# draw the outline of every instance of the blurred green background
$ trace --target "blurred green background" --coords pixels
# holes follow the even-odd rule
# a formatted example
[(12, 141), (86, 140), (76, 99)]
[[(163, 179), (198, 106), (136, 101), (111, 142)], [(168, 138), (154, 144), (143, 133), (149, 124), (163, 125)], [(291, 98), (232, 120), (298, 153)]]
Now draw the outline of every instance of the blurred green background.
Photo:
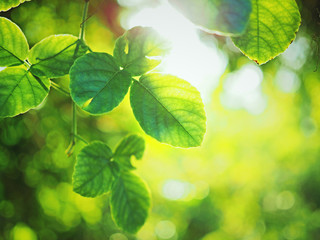
[[(199, 89), (205, 102), (207, 117), (207, 132), (202, 147), (191, 149), (178, 149), (160, 143), (145, 135), (134, 118), (127, 96), (124, 102), (109, 114), (94, 118), (79, 110), (78, 133), (89, 141), (102, 140), (114, 149), (122, 137), (130, 133), (140, 133), (148, 141), (144, 160), (136, 162), (137, 170), (149, 185), (153, 196), (153, 207), (146, 224), (135, 236), (124, 233), (115, 226), (111, 219), (107, 195), (92, 199), (82, 197), (72, 192), (71, 180), (75, 158), (66, 156), (65, 151), (70, 141), (71, 115), (71, 100), (53, 89), (44, 104), (37, 109), (20, 116), (0, 120), (0, 239), (25, 240), (100, 240), (104, 239), (117, 240), (139, 239), (144, 240), (199, 240), (271, 240), (320, 239), (320, 68), (318, 71), (320, 34), (320, 3), (316, 0), (298, 1), (302, 16), (302, 24), (295, 40), (284, 54), (260, 67), (241, 54), (228, 38), (210, 35), (194, 29), (178, 14), (173, 11), (164, 0), (130, 0), (106, 1), (96, 0), (91, 2), (87, 24), (86, 41), (93, 50), (112, 53), (115, 39), (127, 28), (137, 25), (153, 26), (173, 42), (173, 49), (159, 70), (177, 75), (189, 81)], [(83, 0), (33, 0), (0, 15), (10, 18), (20, 26), (25, 33), (31, 46), (49, 35), (64, 33), (78, 35), (83, 5)], [(67, 89), (69, 81), (66, 77), (54, 80)], [(80, 141), (75, 148), (77, 152), (84, 146)]]

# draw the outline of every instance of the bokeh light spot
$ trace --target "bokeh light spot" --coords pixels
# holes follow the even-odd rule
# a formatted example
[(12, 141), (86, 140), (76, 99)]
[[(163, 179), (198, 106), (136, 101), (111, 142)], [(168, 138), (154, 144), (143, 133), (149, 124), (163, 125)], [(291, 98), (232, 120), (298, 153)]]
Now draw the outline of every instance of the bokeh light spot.
[(161, 239), (170, 239), (175, 235), (176, 231), (176, 227), (171, 221), (167, 221), (161, 221), (156, 225), (155, 230), (156, 235)]

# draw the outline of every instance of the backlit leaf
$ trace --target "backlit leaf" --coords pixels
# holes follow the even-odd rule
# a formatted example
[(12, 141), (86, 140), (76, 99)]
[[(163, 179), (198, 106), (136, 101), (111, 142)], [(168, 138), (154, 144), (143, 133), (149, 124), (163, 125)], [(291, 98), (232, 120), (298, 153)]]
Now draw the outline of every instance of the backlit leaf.
[(124, 70), (120, 70), (120, 67), (116, 63), (113, 57), (106, 53), (90, 53), (79, 58), (72, 67), (70, 71), (70, 90), (73, 101), (82, 109), (92, 114), (100, 114), (108, 112), (120, 104), (127, 93), (132, 80), (130, 74)]
[(140, 125), (145, 132), (160, 141), (174, 146), (183, 147), (195, 147), (201, 145), (206, 129), (206, 118), (202, 101), (199, 92), (187, 82), (174, 76), (157, 74), (149, 74), (141, 77), (139, 81), (134, 81), (131, 91), (130, 97), (131, 105), (134, 114)]
[(12, 8), (17, 6), (26, 1), (32, 1), (30, 0), (1, 0), (0, 3), (0, 12), (2, 11), (6, 11)]
[(109, 191), (111, 187), (114, 180), (113, 173), (118, 171), (117, 165), (110, 161), (112, 157), (112, 152), (109, 147), (105, 144), (101, 142), (93, 142), (82, 149), (80, 153), (78, 154), (73, 176), (73, 190), (77, 193), (83, 196), (88, 197), (95, 197)]
[(22, 64), (27, 57), (28, 52), (29, 48), (25, 35), (17, 25), (8, 19), (0, 17), (0, 65), (1, 67), (5, 66), (9, 66), (13, 65)]
[(168, 49), (168, 43), (151, 28), (147, 27), (134, 27), (126, 32), (125, 34), (117, 39), (116, 44), (114, 50), (114, 56), (119, 63), (121, 67), (130, 72), (132, 76), (139, 76), (153, 69), (161, 63), (161, 58), (164, 56)]
[(38, 106), (45, 98), (48, 95), (50, 83), (48, 79), (40, 79), (35, 77), (22, 66), (20, 67), (13, 67), (7, 68), (0, 72), (0, 117), (12, 117), (25, 112), (33, 108)]
[(170, 0), (171, 4), (176, 7), (177, 10), (181, 12), (189, 19), (195, 24), (198, 25), (208, 31), (216, 31), (228, 35), (240, 34), (243, 33), (247, 25), (251, 11), (251, 0)]
[(53, 35), (44, 39), (38, 43), (30, 50), (29, 57), (29, 61), (33, 64), (31, 68), (32, 73), (38, 76), (45, 76), (49, 78), (61, 77), (69, 73), (70, 68), (74, 62), (76, 58), (85, 54), (88, 48), (83, 43), (79, 41), (77, 37), (70, 35)]
[(124, 230), (131, 233), (136, 233), (142, 226), (145, 222), (147, 218), (151, 203), (150, 193), (144, 181), (140, 177), (135, 174), (131, 172), (122, 172), (117, 179), (116, 179), (112, 188), (110, 203), (112, 216), (117, 225)]
[(253, 10), (251, 14), (248, 26), (244, 34), (238, 37), (232, 39), (235, 45), (246, 55), (251, 59), (255, 61), (259, 64), (262, 64), (272, 59), (286, 50), (295, 37), (301, 21), (300, 13), (295, 0), (274, 0), (270, 1), (264, 0), (256, 0), (252, 2)]
[(119, 163), (123, 166), (127, 168), (132, 169), (134, 168), (131, 163), (131, 157), (134, 156), (138, 160), (142, 158), (145, 148), (145, 142), (143, 138), (139, 136), (135, 135), (131, 135), (126, 137), (125, 137), (118, 146), (115, 152), (114, 157), (115, 161)]

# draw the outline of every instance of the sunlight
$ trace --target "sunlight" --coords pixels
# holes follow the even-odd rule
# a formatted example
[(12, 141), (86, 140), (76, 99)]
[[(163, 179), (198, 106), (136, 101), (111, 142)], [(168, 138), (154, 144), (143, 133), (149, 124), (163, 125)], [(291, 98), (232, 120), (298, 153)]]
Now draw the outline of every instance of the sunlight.
[(189, 195), (191, 188), (192, 185), (186, 182), (185, 182), (178, 180), (170, 179), (165, 181), (162, 187), (162, 195), (166, 198), (172, 200), (180, 200), (185, 198)]
[(262, 93), (262, 89), (261, 84), (263, 76), (260, 68), (252, 64), (247, 64), (237, 71), (228, 75), (224, 83), (224, 90), (220, 97), (222, 104), (226, 107), (233, 109), (243, 109), (247, 110), (250, 114), (256, 115), (262, 113), (265, 109), (267, 105), (266, 99)]
[(299, 89), (301, 84), (300, 81), (299, 77), (292, 71), (286, 68), (280, 68), (276, 74), (275, 83), (280, 90), (286, 93), (291, 93), (295, 92)]
[(162, 221), (158, 222), (158, 223), (155, 228), (155, 232), (157, 236), (161, 239), (172, 239), (174, 236), (176, 232), (176, 227), (171, 221), (165, 220), (167, 221)]
[(159, 71), (171, 74), (179, 77), (189, 82), (199, 90), (205, 102), (209, 102), (212, 91), (216, 88), (220, 77), (225, 70), (227, 63), (227, 56), (216, 47), (215, 39), (212, 36), (208, 46), (199, 38), (199, 31), (191, 22), (186, 19), (179, 13), (166, 1), (162, 1), (157, 7), (147, 7), (133, 13), (125, 19), (123, 19), (122, 24), (124, 28), (128, 29), (135, 26), (148, 26), (154, 28), (158, 33), (171, 42), (172, 48), (169, 54), (166, 56), (158, 70)]

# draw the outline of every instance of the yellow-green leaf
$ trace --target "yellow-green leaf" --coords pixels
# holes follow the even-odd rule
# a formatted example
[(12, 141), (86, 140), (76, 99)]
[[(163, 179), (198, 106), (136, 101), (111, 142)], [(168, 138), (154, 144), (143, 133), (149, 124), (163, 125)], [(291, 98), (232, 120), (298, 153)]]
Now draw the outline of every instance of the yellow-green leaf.
[(300, 25), (301, 19), (298, 7), (295, 0), (252, 0), (252, 12), (250, 17), (248, 26), (244, 34), (238, 37), (232, 39), (234, 43), (246, 56), (260, 64), (266, 63), (267, 62), (286, 50), (295, 37)]
[(149, 74), (141, 77), (138, 81), (134, 81), (131, 89), (130, 98), (131, 105), (134, 114), (140, 125), (145, 132), (159, 141), (180, 147), (195, 147), (201, 145), (206, 129), (206, 118), (202, 101), (200, 94), (197, 90), (186, 81), (170, 75), (154, 74)]
[(139, 76), (153, 69), (161, 63), (162, 58), (168, 50), (168, 43), (156, 32), (152, 28), (146, 27), (134, 27), (126, 32), (125, 34), (117, 39), (116, 44), (114, 50), (114, 56), (118, 63), (133, 76)]
[(22, 3), (26, 1), (32, 1), (30, 0), (1, 0), (0, 3), (0, 12), (3, 11), (7, 11), (12, 8), (15, 7), (16, 7)]
[(87, 46), (82, 43), (77, 37), (70, 35), (65, 34), (61, 35), (53, 35), (48, 37), (44, 39), (38, 43), (30, 50), (29, 57), (29, 61), (33, 64), (31, 67), (31, 72), (38, 76), (45, 76), (49, 78), (54, 78), (63, 76), (69, 73), (70, 68), (76, 59), (80, 56), (84, 55), (88, 50)]
[(24, 34), (18, 26), (14, 23), (8, 19), (0, 17), (0, 67), (22, 64), (27, 57), (29, 49), (28, 43), (26, 38)]
[(41, 79), (34, 77), (30, 72), (25, 69), (22, 65), (21, 67), (13, 67), (7, 68), (0, 72), (0, 117), (12, 117), (25, 112), (33, 108), (38, 106), (45, 98), (48, 95), (50, 83), (48, 79), (45, 78)]

